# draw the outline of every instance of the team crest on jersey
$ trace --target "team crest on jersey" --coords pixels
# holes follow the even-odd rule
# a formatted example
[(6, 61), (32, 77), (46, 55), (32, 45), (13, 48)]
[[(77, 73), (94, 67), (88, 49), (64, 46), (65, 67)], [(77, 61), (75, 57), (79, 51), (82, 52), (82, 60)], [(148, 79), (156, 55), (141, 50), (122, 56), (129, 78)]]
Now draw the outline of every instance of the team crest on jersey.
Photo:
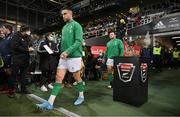
[(133, 73), (134, 75), (135, 66), (131, 63), (119, 63), (117, 66), (118, 74), (121, 81), (126, 82), (130, 82), (132, 79)]
[(72, 28), (73, 28), (71, 24), (69, 32), (72, 33)]
[(141, 71), (141, 79), (143, 83), (145, 83), (147, 79), (147, 72), (148, 68), (147, 63), (141, 63), (140, 69)]

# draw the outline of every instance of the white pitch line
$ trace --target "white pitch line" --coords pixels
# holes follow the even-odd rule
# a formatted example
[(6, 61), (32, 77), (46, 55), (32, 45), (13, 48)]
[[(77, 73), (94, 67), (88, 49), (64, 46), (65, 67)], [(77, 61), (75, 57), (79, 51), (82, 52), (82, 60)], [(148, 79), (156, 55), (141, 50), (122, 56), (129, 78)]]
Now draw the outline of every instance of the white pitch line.
[[(69, 117), (82, 117), (80, 115), (76, 114), (61, 107), (57, 108), (53, 108), (56, 110), (64, 114)], [(32, 94), (28, 94), (28, 96), (40, 102), (45, 102), (46, 100), (36, 95)]]
[(54, 109), (70, 117), (81, 117), (81, 116), (74, 113), (65, 109), (61, 107), (60, 108), (56, 108)]
[(28, 94), (28, 96), (42, 103), (46, 101), (46, 100), (36, 95), (32, 94)]

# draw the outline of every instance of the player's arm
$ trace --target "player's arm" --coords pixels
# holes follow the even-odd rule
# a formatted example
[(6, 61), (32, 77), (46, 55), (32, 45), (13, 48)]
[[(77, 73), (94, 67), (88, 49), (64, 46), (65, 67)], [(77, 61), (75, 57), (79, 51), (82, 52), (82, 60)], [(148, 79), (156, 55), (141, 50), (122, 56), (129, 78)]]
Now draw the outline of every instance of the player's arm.
[(120, 41), (119, 46), (120, 52), (120, 56), (124, 56), (124, 45), (120, 39), (119, 43)]
[(74, 51), (80, 46), (82, 46), (83, 36), (83, 31), (81, 25), (77, 24), (76, 23), (74, 29), (75, 33), (74, 31), (75, 35), (74, 33), (75, 37), (75, 40), (74, 44), (65, 51), (68, 55), (72, 53)]

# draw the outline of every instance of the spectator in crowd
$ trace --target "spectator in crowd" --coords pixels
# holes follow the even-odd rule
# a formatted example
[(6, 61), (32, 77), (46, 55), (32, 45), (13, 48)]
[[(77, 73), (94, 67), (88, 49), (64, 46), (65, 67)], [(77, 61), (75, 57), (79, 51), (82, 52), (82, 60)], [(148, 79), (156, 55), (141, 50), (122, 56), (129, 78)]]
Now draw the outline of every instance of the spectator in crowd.
[(172, 62), (173, 56), (172, 49), (168, 49), (168, 53), (167, 57), (168, 55), (167, 59), (167, 63), (168, 69), (172, 69), (172, 65), (173, 67)]
[(94, 80), (96, 75), (95, 72), (96, 74), (95, 65), (95, 59), (94, 59), (92, 54), (91, 51), (89, 51), (86, 58), (85, 69), (85, 79)]
[[(12, 91), (15, 87), (15, 82), (17, 78), (18, 75), (19, 77), (21, 89), (21, 93), (23, 94), (27, 94), (31, 93), (31, 92), (27, 90), (25, 80), (25, 76), (27, 72), (27, 70), (29, 63), (30, 56), (29, 53), (34, 51), (35, 50), (31, 47), (29, 47), (30, 41), (28, 37), (29, 37), (31, 32), (29, 26), (24, 25), (20, 28), (20, 32), (15, 33), (12, 38), (11, 46), (12, 60), (12, 77), (10, 79), (10, 87)], [(15, 97), (15, 93), (13, 92), (11, 92), (11, 97)]]
[(11, 25), (5, 25), (7, 24), (3, 25), (2, 32), (5, 36), (1, 43), (0, 44), (0, 51), (3, 63), (4, 63), (3, 68), (3, 75), (4, 77), (2, 78), (5, 78), (5, 81), (8, 81), (9, 93), (9, 97), (11, 97), (11, 93), (13, 90), (12, 91), (10, 87), (10, 83), (9, 81), (11, 78), (11, 49), (10, 45), (12, 40), (12, 35), (13, 35), (12, 33), (13, 29)]
[(166, 48), (165, 47), (164, 55), (163, 60), (164, 58), (164, 67), (168, 68), (169, 69), (173, 68), (172, 67), (171, 63), (172, 65), (172, 53), (170, 49)]
[(31, 39), (30, 43), (30, 47), (31, 45), (33, 49), (34, 47), (34, 51), (31, 53), (30, 54), (30, 64), (28, 68), (28, 72), (35, 72), (35, 70), (39, 69), (39, 65), (38, 65), (40, 60), (39, 59), (39, 55), (37, 54), (38, 46), (40, 42), (40, 37), (41, 36), (37, 35), (34, 31), (31, 35), (30, 41)]
[(102, 36), (104, 36), (108, 35), (108, 32), (113, 29), (114, 30), (118, 31), (121, 35), (122, 36), (124, 36), (127, 22), (125, 17), (121, 16), (123, 15), (119, 15), (115, 14), (117, 15), (108, 16), (97, 19), (92, 20), (87, 23), (84, 29), (84, 37), (85, 39), (90, 38)]
[(133, 41), (133, 48), (136, 56), (140, 56), (141, 48), (143, 48), (139, 45), (138, 45), (137, 41)]
[(40, 37), (34, 32), (35, 33), (31, 34), (31, 39), (32, 47), (36, 50), (37, 50), (39, 43), (39, 41)]
[[(5, 78), (4, 77), (3, 74), (4, 76), (3, 72), (4, 74), (2, 67), (3, 69), (4, 64), (1, 54), (1, 41), (3, 40), (4, 36), (3, 32), (2, 34), (2, 28), (3, 30), (2, 25), (0, 25), (0, 73), (1, 77)], [(0, 82), (3, 83), (5, 82)], [(1, 90), (2, 90), (2, 89), (1, 88)]]
[[(40, 84), (41, 88), (42, 89), (40, 90), (45, 92), (49, 90), (46, 87), (47, 82), (48, 84), (48, 79), (50, 79), (49, 81), (48, 88), (53, 89), (52, 82), (54, 82), (55, 78), (56, 71), (58, 63), (59, 52), (58, 45), (57, 43), (54, 43), (54, 39), (51, 34), (52, 33), (48, 33), (45, 37), (45, 40), (42, 40), (39, 44), (38, 48), (38, 52), (40, 56), (40, 69), (42, 72)], [(50, 48), (52, 51), (52, 53), (49, 53), (47, 50), (47, 48)]]
[(98, 80), (101, 79), (102, 79), (102, 75), (104, 67), (104, 65), (102, 61), (103, 61), (103, 56), (104, 56), (102, 51), (100, 49), (99, 54), (99, 56), (97, 57), (95, 61), (95, 66), (96, 72), (97, 76), (96, 74)]
[(4, 36), (3, 32), (3, 28), (0, 24), (0, 42), (3, 40)]
[(3, 40), (3, 42), (2, 40), (0, 47), (1, 45), (1, 55), (3, 58), (3, 60), (5, 64), (6, 68), (10, 68), (11, 64), (11, 59), (10, 48), (11, 50), (10, 46), (13, 33), (12, 35), (12, 33), (13, 29), (11, 25), (4, 25), (3, 27), (3, 31), (2, 31), (5, 36)]
[(146, 46), (142, 48), (141, 51), (141, 57), (143, 57), (147, 58), (147, 60), (148, 68), (149, 68), (153, 67), (151, 65), (152, 56), (151, 52), (151, 48), (148, 48), (148, 46)]

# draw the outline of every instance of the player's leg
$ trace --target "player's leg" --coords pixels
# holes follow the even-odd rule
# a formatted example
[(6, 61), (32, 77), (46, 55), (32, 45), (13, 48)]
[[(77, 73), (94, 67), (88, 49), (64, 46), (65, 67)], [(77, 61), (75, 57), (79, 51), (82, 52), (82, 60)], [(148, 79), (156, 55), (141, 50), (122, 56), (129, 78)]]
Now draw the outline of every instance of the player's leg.
[(77, 99), (74, 103), (74, 105), (79, 105), (83, 103), (84, 101), (84, 91), (85, 87), (83, 83), (83, 81), (81, 77), (81, 72), (79, 71), (74, 73), (73, 72), (73, 76), (77, 83), (76, 88), (78, 89), (79, 93), (79, 95)]
[(43, 109), (52, 110), (53, 108), (54, 102), (56, 98), (56, 97), (59, 93), (62, 88), (62, 82), (64, 78), (66, 71), (66, 69), (58, 69), (57, 72), (56, 77), (56, 81), (52, 90), (51, 93), (50, 97), (49, 97), (48, 101), (41, 104), (37, 104), (37, 107), (41, 108), (39, 109)]
[(67, 65), (66, 60), (61, 60), (60, 58), (60, 60), (57, 71), (56, 76), (56, 81), (53, 88), (50, 96), (47, 102), (41, 103), (43, 104), (37, 104), (38, 107), (42, 109), (46, 109), (50, 110), (53, 109), (53, 105), (56, 97), (59, 93), (62, 88), (62, 82), (66, 73), (67, 69)]
[(68, 69), (72, 74), (73, 72), (73, 76), (77, 83), (76, 88), (77, 88), (79, 92), (79, 96), (77, 100), (75, 101), (74, 105), (80, 105), (83, 101), (84, 103), (84, 88), (83, 81), (81, 77), (81, 70), (80, 72), (82, 65), (82, 59), (80, 58), (74, 58), (70, 59), (68, 62), (67, 60), (68, 64)]
[(56, 77), (56, 81), (53, 88), (51, 92), (51, 95), (48, 101), (51, 105), (53, 105), (56, 97), (59, 93), (62, 88), (62, 82), (66, 73), (67, 70), (65, 69), (58, 69), (57, 72)]
[(108, 88), (112, 88), (112, 84), (113, 76), (112, 71), (113, 73), (113, 66), (114, 62), (113, 59), (108, 59), (106, 64), (107, 64), (108, 75), (108, 79), (110, 83), (110, 86), (109, 84)]
[(113, 75), (112, 73), (113, 71), (113, 66), (109, 65), (107, 65), (108, 75), (108, 79), (110, 83), (110, 86), (109, 84), (108, 88), (112, 88)]

